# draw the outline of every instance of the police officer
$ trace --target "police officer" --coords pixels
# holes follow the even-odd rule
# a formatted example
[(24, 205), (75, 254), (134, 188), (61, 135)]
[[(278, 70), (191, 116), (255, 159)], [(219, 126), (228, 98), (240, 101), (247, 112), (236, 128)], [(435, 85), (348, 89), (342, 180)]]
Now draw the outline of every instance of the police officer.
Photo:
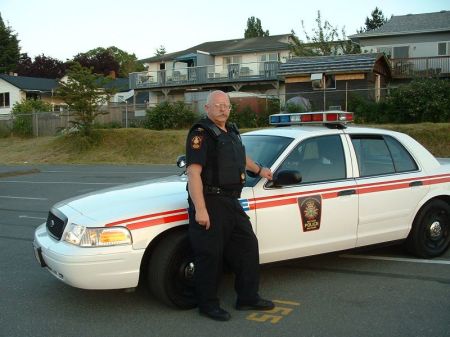
[(275, 307), (272, 301), (261, 299), (258, 293), (259, 283), (259, 260), (258, 243), (249, 219), (238, 200), (246, 178), (245, 173), (246, 169), (268, 179), (272, 179), (272, 173), (270, 169), (258, 165), (250, 158), (245, 155), (245, 150), (240, 138), (239, 132), (235, 125), (227, 122), (230, 112), (230, 101), (228, 95), (221, 91), (212, 91), (208, 97), (205, 107), (208, 116), (202, 119), (193, 126), (188, 135), (186, 145), (189, 203), (189, 236), (195, 256), (195, 284), (200, 314), (216, 320), (226, 321), (231, 318), (230, 314), (220, 307), (217, 290), (222, 271), (222, 264), (224, 260), (229, 264), (235, 274), (235, 289), (237, 293), (236, 310), (270, 310)]

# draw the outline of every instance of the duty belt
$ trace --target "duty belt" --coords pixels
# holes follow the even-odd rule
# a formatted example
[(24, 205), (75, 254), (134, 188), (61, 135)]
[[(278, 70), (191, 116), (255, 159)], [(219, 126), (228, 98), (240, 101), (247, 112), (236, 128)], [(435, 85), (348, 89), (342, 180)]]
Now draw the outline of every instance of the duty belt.
[(219, 187), (211, 186), (206, 185), (205, 187), (204, 185), (204, 193), (207, 195), (215, 195), (226, 196), (235, 198), (239, 198), (241, 194), (241, 192), (236, 190), (227, 190)]

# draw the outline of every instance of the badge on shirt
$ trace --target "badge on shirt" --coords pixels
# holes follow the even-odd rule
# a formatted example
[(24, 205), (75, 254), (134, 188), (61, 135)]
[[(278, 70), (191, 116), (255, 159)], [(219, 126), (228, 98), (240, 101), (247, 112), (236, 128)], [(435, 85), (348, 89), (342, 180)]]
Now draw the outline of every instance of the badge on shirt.
[(195, 150), (196, 150), (200, 149), (202, 144), (203, 138), (204, 137), (200, 136), (197, 135), (193, 137), (191, 141), (191, 148)]

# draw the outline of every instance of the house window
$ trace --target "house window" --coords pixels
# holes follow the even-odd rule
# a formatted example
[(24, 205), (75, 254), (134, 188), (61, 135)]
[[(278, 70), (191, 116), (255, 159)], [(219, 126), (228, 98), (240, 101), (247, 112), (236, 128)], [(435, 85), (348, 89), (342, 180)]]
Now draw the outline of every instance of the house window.
[(9, 92), (5, 93), (0, 93), (0, 108), (6, 108), (10, 107), (10, 96)]
[(442, 43), (438, 43), (438, 56), (445, 56), (449, 54), (448, 52), (448, 48), (450, 44), (450, 41), (449, 43), (445, 42), (440, 42)]
[(242, 57), (240, 56), (227, 56), (223, 57), (223, 66), (224, 70), (227, 70), (229, 64), (241, 64), (242, 62)]
[(393, 50), (393, 58), (409, 58), (409, 46), (402, 46), (398, 47), (394, 47)]

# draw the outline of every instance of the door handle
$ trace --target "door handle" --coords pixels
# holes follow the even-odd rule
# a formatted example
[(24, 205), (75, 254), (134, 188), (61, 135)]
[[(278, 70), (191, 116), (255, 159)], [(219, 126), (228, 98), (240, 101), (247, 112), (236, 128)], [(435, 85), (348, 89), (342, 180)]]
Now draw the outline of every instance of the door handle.
[(410, 187), (421, 186), (423, 185), (423, 182), (421, 181), (414, 181), (410, 183), (409, 184)]
[(348, 189), (350, 190), (345, 190), (338, 192), (337, 196), (346, 196), (356, 194), (356, 190), (354, 189)]

